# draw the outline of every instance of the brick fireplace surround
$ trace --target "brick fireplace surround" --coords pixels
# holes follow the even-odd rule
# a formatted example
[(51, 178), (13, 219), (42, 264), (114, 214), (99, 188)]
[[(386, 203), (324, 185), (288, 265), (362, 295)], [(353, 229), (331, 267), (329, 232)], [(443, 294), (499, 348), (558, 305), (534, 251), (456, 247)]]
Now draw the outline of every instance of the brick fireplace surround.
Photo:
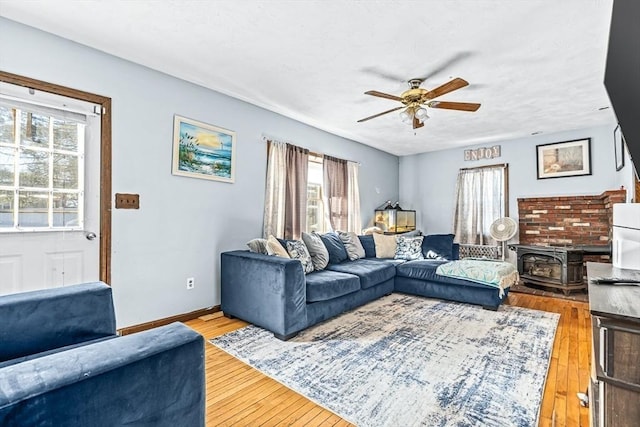
[[(589, 245), (607, 245), (611, 242), (612, 219), (612, 204), (617, 203), (625, 203), (626, 189), (617, 190), (607, 191), (599, 195), (542, 197), (530, 198), (518, 198), (519, 222), (519, 243), (523, 245), (564, 246)], [(584, 261), (609, 262), (609, 256), (603, 255), (584, 255)]]

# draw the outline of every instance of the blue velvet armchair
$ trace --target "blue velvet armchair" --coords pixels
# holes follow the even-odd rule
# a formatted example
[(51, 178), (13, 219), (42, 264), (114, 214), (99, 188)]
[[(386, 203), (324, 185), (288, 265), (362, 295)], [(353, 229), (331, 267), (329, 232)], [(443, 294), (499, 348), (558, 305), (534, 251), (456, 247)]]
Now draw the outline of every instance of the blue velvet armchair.
[(204, 426), (205, 390), (203, 337), (180, 323), (121, 337), (116, 335), (111, 288), (98, 282), (0, 297), (0, 426), (9, 426)]

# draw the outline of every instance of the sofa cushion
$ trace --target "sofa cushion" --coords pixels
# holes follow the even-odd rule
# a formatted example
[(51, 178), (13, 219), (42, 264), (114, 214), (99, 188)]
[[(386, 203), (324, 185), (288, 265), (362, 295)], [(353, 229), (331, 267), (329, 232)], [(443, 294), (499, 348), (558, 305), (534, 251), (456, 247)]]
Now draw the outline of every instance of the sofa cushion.
[(366, 254), (364, 249), (358, 237), (355, 232), (346, 232), (338, 231), (337, 233), (343, 243), (349, 259), (353, 261), (357, 259), (364, 258)]
[(396, 266), (396, 276), (431, 282), (436, 282), (440, 284), (449, 284), (457, 287), (462, 286), (485, 288), (493, 288), (491, 286), (480, 283), (458, 278), (448, 277), (436, 274), (437, 267), (448, 262), (449, 261), (435, 260), (423, 260), (409, 261)]
[(425, 258), (430, 259), (437, 259), (440, 257), (449, 260), (454, 259), (453, 254), (453, 244), (454, 234), (434, 234), (424, 236), (422, 247), (422, 251)]
[(374, 258), (376, 257), (375, 246), (373, 235), (359, 235), (358, 237), (364, 249), (366, 258)]
[(401, 236), (396, 237), (397, 246), (395, 255), (394, 259), (408, 260), (412, 260), (423, 259), (422, 248), (423, 236), (411, 237)]
[(355, 292), (360, 290), (360, 282), (357, 276), (349, 274), (333, 271), (324, 270), (311, 273), (306, 276), (306, 298), (307, 302), (313, 302), (324, 301), (332, 299)]
[(396, 266), (396, 271), (398, 276), (406, 277), (415, 279), (431, 281), (439, 281), (442, 277), (436, 275), (436, 270), (439, 265), (443, 264), (448, 261), (434, 260), (425, 260), (410, 261)]
[(323, 242), (319, 234), (313, 232), (310, 234), (302, 231), (302, 239), (307, 247), (311, 257), (314, 268), (317, 271), (323, 270), (327, 265), (329, 261), (329, 254), (326, 247)]
[(340, 263), (348, 259), (347, 253), (343, 243), (337, 234), (333, 232), (329, 232), (324, 234), (320, 236), (327, 249), (329, 256), (329, 264), (335, 264)]
[(358, 276), (360, 280), (360, 285), (362, 289), (370, 288), (394, 277), (395, 275), (395, 267), (394, 263), (388, 262), (383, 262), (365, 259), (360, 259), (353, 261), (347, 262), (340, 264), (330, 264), (327, 268), (328, 270), (352, 274)]

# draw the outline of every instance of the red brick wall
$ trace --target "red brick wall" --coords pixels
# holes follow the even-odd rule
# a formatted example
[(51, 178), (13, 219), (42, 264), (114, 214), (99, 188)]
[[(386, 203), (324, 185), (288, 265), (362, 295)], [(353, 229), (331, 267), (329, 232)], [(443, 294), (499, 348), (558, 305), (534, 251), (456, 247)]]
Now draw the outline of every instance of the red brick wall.
[(605, 192), (599, 195), (585, 196), (518, 198), (519, 220), (519, 244), (554, 246), (593, 245), (606, 245), (610, 243), (612, 224), (612, 204), (625, 202), (626, 190), (614, 190)]

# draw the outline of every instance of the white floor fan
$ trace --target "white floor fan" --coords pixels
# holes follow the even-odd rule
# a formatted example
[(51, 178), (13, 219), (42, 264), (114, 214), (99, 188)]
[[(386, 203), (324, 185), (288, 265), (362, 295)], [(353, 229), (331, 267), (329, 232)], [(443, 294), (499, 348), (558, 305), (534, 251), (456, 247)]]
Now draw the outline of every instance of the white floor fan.
[(505, 261), (506, 246), (506, 242), (516, 235), (517, 229), (517, 224), (515, 220), (509, 217), (503, 217), (499, 218), (492, 223), (490, 227), (490, 234), (497, 242), (501, 242), (502, 246), (502, 261)]

